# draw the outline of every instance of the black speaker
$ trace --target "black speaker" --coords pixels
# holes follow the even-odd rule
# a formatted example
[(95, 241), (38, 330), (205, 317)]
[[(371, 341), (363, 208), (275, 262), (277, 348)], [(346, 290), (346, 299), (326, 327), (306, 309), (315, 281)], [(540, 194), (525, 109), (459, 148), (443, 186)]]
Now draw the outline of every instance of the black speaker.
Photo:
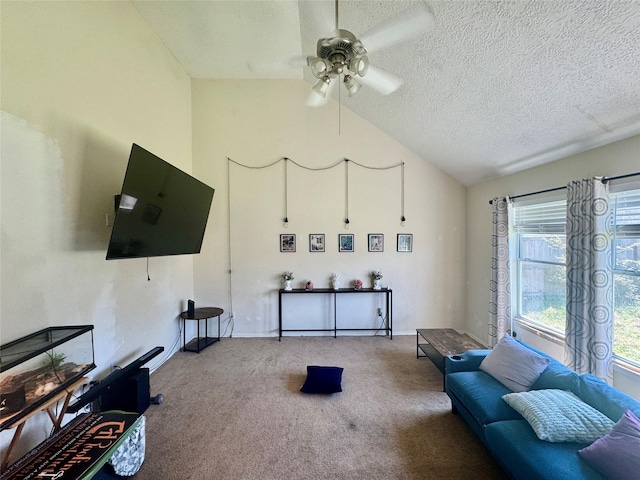
[(187, 312), (189, 316), (193, 317), (195, 313), (195, 302), (192, 300), (188, 300), (188, 307)]
[(121, 410), (131, 412), (136, 412), (142, 414), (149, 407), (151, 399), (150, 393), (149, 368), (140, 368), (131, 375), (124, 378), (107, 388), (105, 392), (101, 395), (100, 408), (101, 411), (114, 410)]

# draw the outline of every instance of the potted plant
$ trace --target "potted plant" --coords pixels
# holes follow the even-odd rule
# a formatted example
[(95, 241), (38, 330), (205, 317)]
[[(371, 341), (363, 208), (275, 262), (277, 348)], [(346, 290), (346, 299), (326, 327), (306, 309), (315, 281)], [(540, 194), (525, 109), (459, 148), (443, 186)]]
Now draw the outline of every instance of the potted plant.
[(378, 290), (382, 289), (381, 288), (380, 281), (383, 276), (380, 269), (378, 270), (374, 270), (371, 272), (371, 276), (373, 285), (373, 289)]
[(285, 284), (283, 289), (288, 291), (292, 290), (291, 281), (294, 279), (293, 272), (289, 271), (285, 271), (282, 275)]
[(66, 358), (66, 356), (64, 353), (57, 352), (49, 354), (43, 361), (44, 366), (51, 367), (54, 371), (58, 370)]

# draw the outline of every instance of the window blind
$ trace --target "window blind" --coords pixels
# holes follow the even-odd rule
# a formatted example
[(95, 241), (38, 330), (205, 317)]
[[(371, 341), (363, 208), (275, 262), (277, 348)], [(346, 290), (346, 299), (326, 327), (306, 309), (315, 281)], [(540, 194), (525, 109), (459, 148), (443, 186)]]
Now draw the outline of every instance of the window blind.
[(514, 204), (513, 211), (513, 220), (512, 224), (513, 228), (516, 233), (545, 233), (564, 234), (566, 230), (566, 200), (558, 200), (548, 202), (532, 204)]
[(640, 189), (624, 191), (612, 194), (611, 197), (614, 214), (615, 235), (619, 238), (640, 237)]

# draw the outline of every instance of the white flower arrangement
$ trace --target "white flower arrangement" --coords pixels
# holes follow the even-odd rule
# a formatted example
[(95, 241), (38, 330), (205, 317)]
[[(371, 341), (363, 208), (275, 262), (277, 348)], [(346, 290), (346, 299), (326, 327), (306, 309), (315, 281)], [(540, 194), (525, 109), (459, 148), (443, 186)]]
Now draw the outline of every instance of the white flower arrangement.
[(294, 277), (293, 272), (287, 271), (286, 271), (282, 274), (282, 278), (286, 281), (290, 281), (294, 279)]
[(373, 270), (371, 273), (371, 278), (374, 280), (380, 280), (383, 276), (381, 270)]
[(332, 272), (331, 278), (332, 282), (338, 282), (340, 277), (338, 273), (334, 272), (333, 274)]

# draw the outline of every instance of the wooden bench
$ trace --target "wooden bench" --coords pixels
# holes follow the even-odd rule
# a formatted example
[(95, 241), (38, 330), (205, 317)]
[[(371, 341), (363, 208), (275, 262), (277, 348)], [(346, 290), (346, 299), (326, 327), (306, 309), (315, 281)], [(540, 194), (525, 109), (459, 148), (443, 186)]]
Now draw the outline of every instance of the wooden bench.
[(417, 329), (417, 335), (416, 339), (417, 347), (417, 358), (421, 358), (428, 357), (443, 375), (443, 384), (445, 376), (445, 363), (444, 358), (448, 355), (460, 354), (473, 349), (486, 349), (487, 347), (466, 334), (462, 334), (451, 328), (445, 328), (443, 329)]

